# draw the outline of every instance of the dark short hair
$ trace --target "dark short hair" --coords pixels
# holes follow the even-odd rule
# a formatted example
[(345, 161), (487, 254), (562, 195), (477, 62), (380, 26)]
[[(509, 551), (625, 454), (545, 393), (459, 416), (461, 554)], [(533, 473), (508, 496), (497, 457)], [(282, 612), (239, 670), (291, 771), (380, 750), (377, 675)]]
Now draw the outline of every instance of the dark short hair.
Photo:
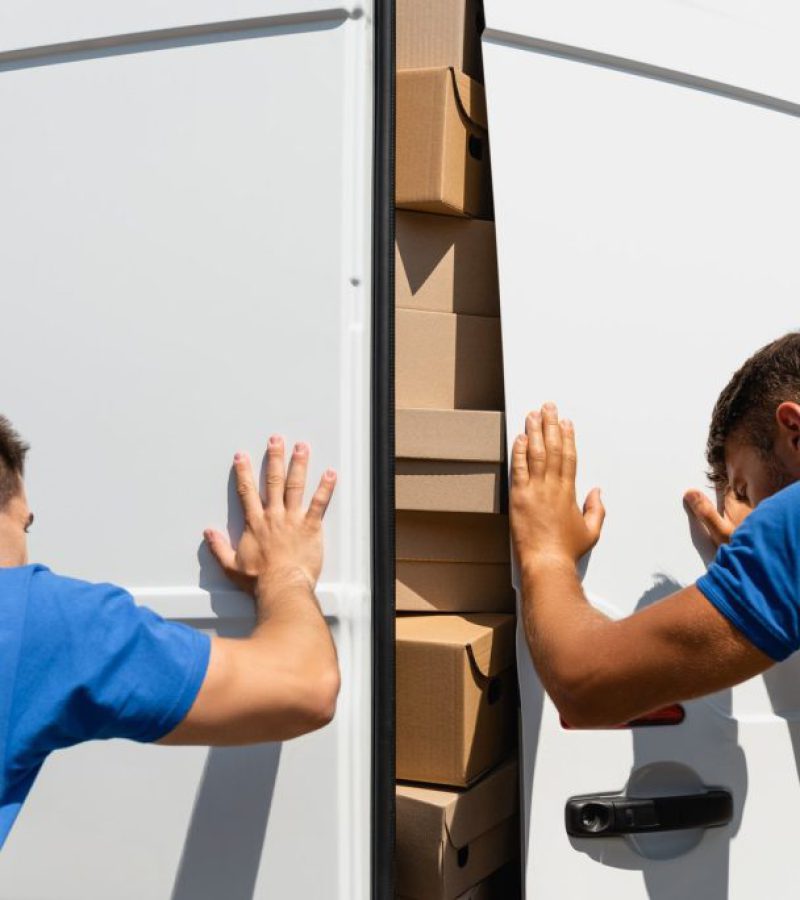
[(774, 448), (776, 424), (775, 411), (782, 402), (791, 401), (800, 403), (800, 332), (791, 332), (763, 347), (754, 354), (738, 369), (720, 394), (713, 410), (705, 455), (709, 466), (708, 476), (714, 485), (725, 490), (727, 486), (726, 459), (726, 444), (733, 436), (758, 450), (765, 458), (769, 458)]
[(20, 492), (25, 460), (29, 447), (20, 437), (6, 417), (0, 414), (0, 509), (4, 508), (12, 498)]

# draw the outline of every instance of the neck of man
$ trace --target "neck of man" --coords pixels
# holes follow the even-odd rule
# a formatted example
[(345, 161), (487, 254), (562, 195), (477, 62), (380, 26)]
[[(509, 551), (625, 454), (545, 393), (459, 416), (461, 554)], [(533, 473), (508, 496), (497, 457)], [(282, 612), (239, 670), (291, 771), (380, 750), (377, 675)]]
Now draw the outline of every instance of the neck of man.
[(24, 531), (14, 517), (6, 512), (0, 510), (0, 568), (5, 568), (21, 566), (27, 564), (27, 543), (24, 535)]

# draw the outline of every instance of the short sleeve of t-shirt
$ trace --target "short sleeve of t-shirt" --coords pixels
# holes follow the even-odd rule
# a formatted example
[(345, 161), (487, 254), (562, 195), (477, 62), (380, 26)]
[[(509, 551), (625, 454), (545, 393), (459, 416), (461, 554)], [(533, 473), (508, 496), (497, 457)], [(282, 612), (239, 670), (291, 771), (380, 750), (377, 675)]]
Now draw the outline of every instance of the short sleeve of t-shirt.
[(721, 547), (706, 574), (698, 580), (697, 587), (718, 610), (759, 649), (776, 661), (781, 661), (800, 648), (800, 481), (784, 489), (761, 503), (736, 530), (730, 543)]
[(92, 739), (123, 738), (146, 742), (156, 741), (172, 730), (187, 714), (205, 677), (211, 644), (207, 635), (181, 624), (168, 622), (147, 608), (137, 606), (127, 592), (111, 585), (87, 583), (58, 576), (43, 568), (37, 568), (31, 579), (13, 694), (7, 752), (19, 767), (36, 766), (50, 751)]

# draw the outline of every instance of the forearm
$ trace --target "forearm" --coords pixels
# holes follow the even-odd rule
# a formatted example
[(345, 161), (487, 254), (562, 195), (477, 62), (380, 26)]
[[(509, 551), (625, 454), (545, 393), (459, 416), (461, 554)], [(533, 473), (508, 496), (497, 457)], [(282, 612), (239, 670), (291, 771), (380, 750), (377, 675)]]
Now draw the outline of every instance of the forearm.
[(598, 489), (590, 491), (581, 510), (574, 492), (577, 454), (572, 423), (559, 419), (554, 404), (545, 404), (540, 412), (532, 411), (526, 419), (525, 434), (517, 436), (512, 447), (510, 506), (513, 546), (520, 566), (523, 624), (532, 659), (544, 686), (566, 721), (577, 727), (608, 727), (628, 721), (666, 705), (723, 689), (767, 669), (773, 661), (754, 646), (692, 585), (624, 619), (610, 620), (587, 603), (575, 567), (598, 542), (605, 513)]
[(258, 622), (247, 638), (213, 638), (208, 671), (203, 688), (187, 718), (163, 743), (230, 745), (286, 740), (324, 726), (334, 715), (339, 688), (339, 672), (334, 644), (310, 584), (306, 581), (280, 585), (266, 580), (256, 592)]
[(603, 643), (608, 640), (611, 621), (587, 602), (574, 565), (569, 559), (524, 562), (521, 566), (522, 619), (526, 638), (534, 665), (546, 691), (567, 720), (583, 718), (587, 699), (602, 676), (602, 666), (597, 663), (605, 656)]
[(333, 640), (311, 585), (302, 577), (288, 582), (281, 578), (259, 580), (256, 590), (257, 622), (252, 632), (237, 648), (237, 666), (243, 693), (242, 702), (248, 706), (257, 722), (269, 718), (281, 731), (281, 737), (304, 733), (327, 723), (333, 716), (339, 688), (339, 668)]
[(246, 642), (247, 647), (259, 658), (268, 658), (271, 665), (279, 666), (288, 674), (294, 673), (303, 683), (315, 683), (315, 672), (324, 675), (334, 671), (338, 674), (338, 663), (334, 644), (312, 586), (301, 573), (290, 573), (258, 579), (255, 591), (256, 611), (256, 625)]
[[(724, 666), (716, 665), (707, 650), (710, 630), (694, 618), (708, 606), (701, 598), (698, 603), (684, 591), (647, 610), (619, 620), (611, 620), (586, 601), (574, 564), (561, 561), (522, 566), (522, 613), (527, 642), (540, 679), (565, 720), (577, 727), (608, 727), (618, 725), (670, 703), (717, 690), (728, 683)], [(687, 657), (679, 667), (675, 665), (676, 659)]]

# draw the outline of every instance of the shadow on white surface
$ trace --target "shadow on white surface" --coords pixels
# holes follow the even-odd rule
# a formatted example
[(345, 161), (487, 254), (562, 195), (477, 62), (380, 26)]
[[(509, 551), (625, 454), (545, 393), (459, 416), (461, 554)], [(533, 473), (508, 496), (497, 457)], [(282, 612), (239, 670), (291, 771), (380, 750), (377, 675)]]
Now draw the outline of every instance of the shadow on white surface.
[(250, 747), (234, 748), (210, 748), (204, 768), (170, 900), (253, 900), (281, 753), (281, 744), (263, 744)]
[[(632, 730), (633, 760), (627, 785), (597, 785), (598, 792), (618, 789), (632, 796), (664, 796), (695, 792), (704, 788), (719, 787), (730, 791), (734, 799), (734, 818), (728, 826), (703, 830), (671, 832), (632, 840), (625, 838), (570, 840), (573, 847), (605, 866), (641, 871), (649, 900), (685, 900), (691, 896), (708, 900), (728, 900), (729, 889), (730, 842), (740, 827), (748, 784), (746, 757), (738, 741), (738, 724), (732, 713), (732, 692), (728, 690), (714, 695), (711, 703), (704, 700), (685, 703), (686, 718), (680, 726), (641, 727)], [(682, 585), (663, 573), (655, 573), (652, 586), (640, 598), (636, 607), (639, 611), (681, 589)], [(710, 770), (715, 773), (713, 785), (703, 775)]]

